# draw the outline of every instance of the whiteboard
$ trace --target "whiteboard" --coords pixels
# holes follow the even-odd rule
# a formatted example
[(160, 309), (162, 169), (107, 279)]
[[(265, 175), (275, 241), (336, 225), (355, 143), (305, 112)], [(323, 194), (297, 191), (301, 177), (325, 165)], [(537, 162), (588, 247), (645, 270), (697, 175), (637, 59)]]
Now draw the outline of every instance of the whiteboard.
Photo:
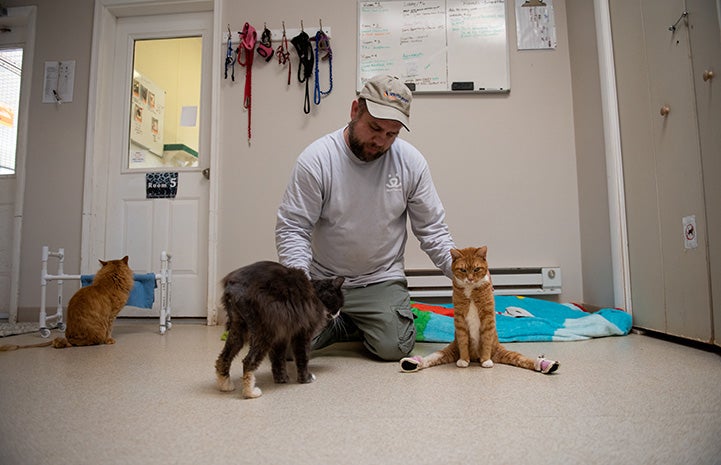
[(505, 0), (396, 0), (368, 1), (358, 0), (359, 29), (358, 36), (357, 92), (361, 90), (367, 80), (378, 74), (389, 74), (397, 77), (408, 84), (414, 92), (510, 92), (508, 48)]

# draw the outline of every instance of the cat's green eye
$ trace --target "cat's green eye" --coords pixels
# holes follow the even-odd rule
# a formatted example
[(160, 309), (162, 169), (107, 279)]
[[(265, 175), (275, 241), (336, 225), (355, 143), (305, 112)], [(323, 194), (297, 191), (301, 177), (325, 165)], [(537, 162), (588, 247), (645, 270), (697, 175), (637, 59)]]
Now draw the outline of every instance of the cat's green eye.
[(460, 271), (463, 273), (467, 273), (467, 270), (464, 268), (460, 268)]
[(476, 267), (475, 269), (474, 267), (474, 273), (478, 273), (480, 271), (480, 267)]

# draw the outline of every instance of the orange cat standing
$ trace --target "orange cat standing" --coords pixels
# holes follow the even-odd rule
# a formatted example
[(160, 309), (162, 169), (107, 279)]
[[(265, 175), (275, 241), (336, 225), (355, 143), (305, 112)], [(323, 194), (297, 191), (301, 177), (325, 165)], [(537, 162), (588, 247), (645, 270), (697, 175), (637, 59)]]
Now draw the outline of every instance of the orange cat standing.
[(425, 357), (416, 356), (403, 358), (400, 363), (403, 371), (410, 372), (455, 361), (458, 367), (467, 368), (471, 361), (479, 361), (484, 368), (491, 368), (496, 363), (511, 365), (541, 372), (547, 374), (556, 371), (560, 365), (557, 361), (549, 360), (540, 355), (535, 361), (517, 352), (508, 350), (499, 343), (495, 320), (496, 316), (493, 289), (487, 263), (487, 246), (476, 248), (452, 249), (453, 292), (454, 322), (455, 335), (453, 341), (446, 347)]
[(6, 345), (0, 346), (0, 351), (15, 350), (21, 348), (48, 346), (52, 344), (55, 348), (104, 344), (114, 344), (115, 340), (111, 336), (113, 325), (117, 315), (127, 302), (134, 283), (133, 271), (128, 265), (128, 255), (121, 259), (106, 261), (99, 260), (101, 267), (96, 274), (91, 285), (79, 289), (70, 299), (67, 309), (65, 337), (59, 337), (45, 343), (22, 346), (12, 345)]

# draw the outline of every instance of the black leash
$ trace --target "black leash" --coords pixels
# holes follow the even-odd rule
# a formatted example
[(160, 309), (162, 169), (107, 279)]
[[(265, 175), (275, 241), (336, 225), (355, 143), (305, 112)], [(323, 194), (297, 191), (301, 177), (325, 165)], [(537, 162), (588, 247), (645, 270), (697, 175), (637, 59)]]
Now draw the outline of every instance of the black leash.
[(305, 114), (310, 114), (309, 80), (313, 73), (314, 56), (310, 38), (306, 32), (302, 30), (296, 37), (295, 37), (290, 40), (299, 56), (298, 81), (306, 84), (304, 105), (303, 109)]

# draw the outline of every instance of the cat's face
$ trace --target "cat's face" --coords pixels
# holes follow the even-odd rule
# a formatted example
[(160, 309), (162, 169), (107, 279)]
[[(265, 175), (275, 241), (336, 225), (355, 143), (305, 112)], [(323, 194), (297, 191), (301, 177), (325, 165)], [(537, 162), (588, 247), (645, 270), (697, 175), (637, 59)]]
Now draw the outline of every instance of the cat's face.
[(488, 264), (486, 259), (487, 253), (487, 246), (477, 248), (451, 249), (452, 263), (452, 269), (455, 281), (462, 286), (476, 286), (489, 281), (488, 272)]
[(341, 287), (344, 281), (344, 277), (338, 277), (338, 278), (315, 280), (312, 281), (316, 294), (326, 308), (328, 319), (332, 319), (338, 316), (339, 313), (344, 304), (344, 298)]

